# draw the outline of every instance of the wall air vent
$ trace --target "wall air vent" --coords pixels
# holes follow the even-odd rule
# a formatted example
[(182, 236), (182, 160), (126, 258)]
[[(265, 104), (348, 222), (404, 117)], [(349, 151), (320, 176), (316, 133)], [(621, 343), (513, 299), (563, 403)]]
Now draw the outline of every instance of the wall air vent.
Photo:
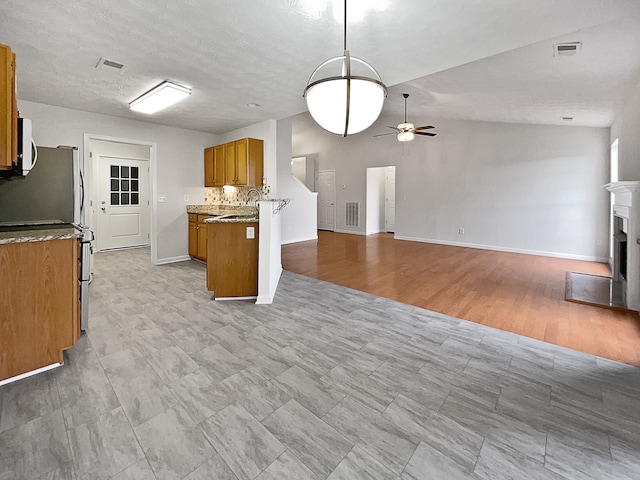
[(106, 68), (115, 70), (121, 72), (125, 69), (125, 65), (121, 63), (101, 57), (97, 64), (95, 68), (106, 69)]
[(354, 227), (359, 227), (359, 202), (346, 202), (346, 209), (345, 214), (346, 220), (344, 225)]
[(574, 56), (580, 53), (582, 44), (581, 42), (572, 42), (569, 43), (554, 44), (554, 56), (558, 57), (563, 56)]

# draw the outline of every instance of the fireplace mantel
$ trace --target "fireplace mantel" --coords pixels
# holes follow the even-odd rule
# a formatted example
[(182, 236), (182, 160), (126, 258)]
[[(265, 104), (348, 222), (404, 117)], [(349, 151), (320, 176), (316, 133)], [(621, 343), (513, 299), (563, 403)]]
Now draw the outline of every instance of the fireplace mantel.
[(634, 193), (640, 191), (640, 181), (619, 181), (608, 183), (602, 187), (605, 188), (609, 191), (615, 194), (626, 193)]

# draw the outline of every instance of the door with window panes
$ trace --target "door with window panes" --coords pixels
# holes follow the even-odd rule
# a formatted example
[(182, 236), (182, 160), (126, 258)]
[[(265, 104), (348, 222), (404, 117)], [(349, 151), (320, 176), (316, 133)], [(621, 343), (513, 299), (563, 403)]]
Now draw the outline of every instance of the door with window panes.
[(149, 208), (149, 182), (148, 161), (109, 157), (100, 157), (100, 191), (98, 208), (96, 212), (98, 229), (97, 234), (98, 246), (99, 250), (149, 245), (149, 225), (150, 221)]

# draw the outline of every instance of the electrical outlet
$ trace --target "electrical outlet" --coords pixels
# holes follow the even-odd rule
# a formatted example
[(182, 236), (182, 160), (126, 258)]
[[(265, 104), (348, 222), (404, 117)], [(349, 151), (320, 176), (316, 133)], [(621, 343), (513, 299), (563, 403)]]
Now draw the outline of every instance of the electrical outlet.
[(187, 203), (189, 202), (189, 195), (184, 195), (184, 202)]
[(166, 195), (159, 195), (158, 198), (158, 202), (160, 203), (164, 203), (168, 200), (167, 199)]
[(462, 228), (459, 228), (459, 233), (460, 235), (464, 235), (465, 231), (464, 228), (460, 227)]
[(255, 237), (255, 227), (246, 227), (246, 238), (249, 239), (254, 239)]

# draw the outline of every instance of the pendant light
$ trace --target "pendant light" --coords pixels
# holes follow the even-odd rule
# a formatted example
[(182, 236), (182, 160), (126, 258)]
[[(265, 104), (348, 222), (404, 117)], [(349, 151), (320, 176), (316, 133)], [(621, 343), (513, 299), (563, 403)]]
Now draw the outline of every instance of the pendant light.
[(347, 0), (344, 0), (344, 52), (342, 56), (329, 59), (316, 68), (312, 74), (303, 95), (306, 100), (309, 111), (316, 123), (329, 132), (344, 136), (361, 132), (373, 124), (380, 115), (387, 92), (386, 88), (376, 70), (366, 62), (356, 57), (351, 57), (347, 48)]

